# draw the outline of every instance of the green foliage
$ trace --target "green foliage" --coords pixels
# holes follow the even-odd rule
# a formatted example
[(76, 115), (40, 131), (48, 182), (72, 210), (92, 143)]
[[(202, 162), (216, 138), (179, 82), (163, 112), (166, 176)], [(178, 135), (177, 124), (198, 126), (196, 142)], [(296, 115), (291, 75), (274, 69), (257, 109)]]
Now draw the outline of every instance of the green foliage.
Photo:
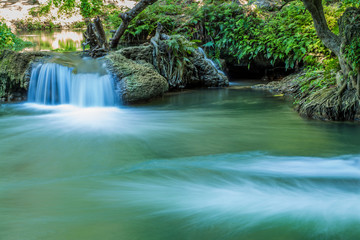
[(322, 89), (336, 86), (336, 74), (340, 69), (339, 62), (337, 58), (331, 58), (323, 61), (322, 65), (312, 66), (307, 66), (305, 75), (299, 79), (300, 88), (301, 92), (307, 94)]
[(1, 22), (0, 23), (0, 50), (4, 49), (19, 50), (32, 45), (32, 43), (24, 41), (23, 40), (19, 38), (11, 32), (10, 28), (7, 27), (5, 23)]
[(102, 12), (103, 2), (100, 0), (81, 0), (80, 6), (80, 10), (81, 14), (84, 18), (89, 18), (102, 14)]
[(197, 47), (197, 45), (193, 42), (187, 40), (184, 36), (180, 35), (172, 35), (170, 38), (170, 39), (164, 41), (165, 43), (168, 47), (172, 55), (177, 57), (178, 56), (186, 54), (189, 55), (194, 52)]
[(358, 0), (342, 0), (341, 3), (344, 8), (349, 7), (355, 7), (359, 8), (360, 6), (360, 1)]
[(31, 8), (29, 12), (31, 16), (37, 17), (44, 16), (50, 13), (51, 8), (54, 7), (58, 8), (60, 13), (71, 14), (75, 11), (75, 9), (79, 8), (81, 13), (84, 18), (89, 17), (89, 18), (93, 17), (97, 15), (102, 15), (103, 13), (103, 7), (104, 5), (102, 0), (80, 0), (80, 4), (78, 4), (76, 0), (48, 0), (46, 4), (41, 5), (38, 7)]
[(77, 5), (76, 2), (76, 0), (49, 0), (48, 2), (37, 7), (34, 7), (29, 10), (29, 13), (31, 16), (38, 17), (44, 16), (50, 13), (51, 8), (54, 6), (57, 8), (59, 8), (59, 12), (62, 13), (71, 14), (75, 9)]
[(350, 45), (346, 46), (345, 51), (345, 56), (352, 65), (353, 70), (360, 72), (360, 39), (355, 39), (357, 40), (352, 41)]
[[(245, 7), (240, 7), (236, 4), (226, 3), (218, 3), (206, 4), (197, 11), (192, 20), (188, 22), (188, 28), (193, 29), (190, 35), (203, 41), (204, 46), (213, 58), (218, 58), (222, 55), (233, 57), (239, 61), (247, 60), (250, 63), (256, 60), (263, 59), (273, 65), (280, 63), (284, 63), (286, 68), (293, 68), (300, 63), (311, 64), (316, 64), (322, 58), (328, 57), (332, 54), (322, 43), (316, 34), (311, 16), (300, 1), (296, 1), (290, 3), (280, 11), (273, 13), (268, 13), (249, 9)], [(334, 12), (330, 11), (331, 7), (324, 7), (327, 14), (330, 28), (335, 29), (337, 26)]]
[(162, 58), (159, 65), (166, 66), (164, 72), (163, 70), (163, 74), (165, 73), (166, 78), (169, 79), (170, 86), (175, 86), (179, 83), (179, 87), (183, 87), (186, 83), (186, 79), (188, 79), (187, 74), (194, 74), (186, 71), (186, 67), (190, 62), (189, 56), (196, 50), (197, 46), (194, 42), (188, 41), (184, 36), (180, 35), (172, 35), (169, 39), (164, 41), (166, 47), (166, 51), (164, 55), (158, 58)]
[(52, 3), (52, 1), (49, 1), (48, 3), (41, 5), (38, 7), (34, 7), (29, 10), (29, 14), (34, 17), (38, 17), (46, 15), (50, 12)]
[(58, 5), (55, 4), (55, 0), (54, 1), (55, 6), (59, 7), (60, 12), (64, 12), (69, 14), (73, 12), (76, 6), (76, 1), (74, 0), (56, 0), (58, 3)]
[[(332, 59), (335, 57), (323, 44), (317, 36), (310, 13), (305, 8), (301, 1), (297, 1), (291, 2), (279, 11), (269, 12), (260, 10), (247, 5), (239, 6), (229, 1), (213, 1), (207, 0), (205, 4), (191, 9), (193, 17), (183, 25), (177, 31), (194, 39), (201, 40), (205, 49), (211, 58), (216, 59), (221, 58), (225, 58), (229, 61), (248, 62), (250, 67), (252, 63), (257, 62), (267, 63), (276, 66), (283, 66), (288, 69), (303, 65), (308, 66), (319, 66), (327, 59)], [(324, 5), (324, 10), (329, 27), (336, 35), (339, 31), (337, 21), (349, 4), (341, 2)]]
[(81, 0), (80, 11), (82, 16), (86, 18), (87, 17), (91, 17), (91, 5), (88, 0)]
[(18, 29), (30, 31), (37, 30), (50, 30), (58, 28), (60, 28), (60, 25), (56, 24), (51, 21), (46, 22), (42, 22), (30, 19), (26, 19), (28, 20), (21, 20), (14, 22), (14, 24), (16, 27)]
[[(157, 25), (159, 23), (164, 27), (164, 31), (170, 35), (175, 33), (175, 29), (180, 26), (183, 20), (180, 16), (185, 13), (183, 11), (189, 8), (189, 4), (182, 1), (161, 0), (152, 5), (149, 6), (135, 18), (132, 20), (124, 34), (123, 39), (129, 42), (138, 41), (145, 41), (154, 35), (156, 31)], [(124, 12), (129, 10), (125, 8), (118, 11), (114, 11), (107, 17), (106, 21), (108, 25), (112, 28), (117, 28), (121, 24), (121, 20), (118, 16), (120, 12)]]

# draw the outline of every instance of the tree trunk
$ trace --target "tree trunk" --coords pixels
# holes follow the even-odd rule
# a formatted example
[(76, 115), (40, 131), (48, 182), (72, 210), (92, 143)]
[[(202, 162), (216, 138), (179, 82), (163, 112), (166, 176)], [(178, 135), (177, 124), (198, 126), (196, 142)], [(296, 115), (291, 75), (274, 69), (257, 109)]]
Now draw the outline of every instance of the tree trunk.
[[(359, 76), (359, 70), (354, 68), (352, 62), (346, 55), (347, 50), (346, 49), (352, 42), (360, 38), (360, 24), (358, 20), (360, 17), (360, 9), (354, 8), (348, 8), (344, 13), (339, 20), (339, 36), (338, 36), (331, 32), (327, 24), (324, 13), (322, 4), (322, 0), (302, 0), (305, 6), (312, 16), (317, 34), (320, 39), (324, 44), (327, 47), (338, 57), (340, 66), (341, 68), (342, 82), (338, 92), (339, 96), (347, 89), (355, 88), (360, 93)], [(351, 75), (350, 72), (356, 72), (355, 76)]]
[(99, 17), (98, 17), (94, 19), (94, 23), (90, 22), (90, 20), (86, 20), (87, 24), (87, 29), (85, 33), (83, 33), (83, 34), (85, 41), (82, 45), (83, 45), (83, 49), (85, 50), (85, 46), (88, 45), (90, 46), (89, 55), (94, 58), (100, 57), (105, 55), (108, 51), (109, 50), (109, 46), (106, 37), (101, 21)]
[(322, 0), (302, 0), (305, 6), (312, 16), (314, 23), (315, 28), (318, 36), (324, 44), (327, 47), (338, 56), (340, 55), (340, 46), (341, 44), (340, 37), (331, 32), (327, 24), (324, 13), (322, 4)]
[(125, 13), (122, 13), (118, 16), (122, 19), (122, 23), (116, 31), (114, 35), (111, 40), (110, 47), (112, 48), (116, 48), (119, 42), (121, 37), (124, 33), (128, 26), (131, 21), (132, 20), (148, 6), (153, 4), (159, 0), (142, 0), (134, 6), (131, 10)]

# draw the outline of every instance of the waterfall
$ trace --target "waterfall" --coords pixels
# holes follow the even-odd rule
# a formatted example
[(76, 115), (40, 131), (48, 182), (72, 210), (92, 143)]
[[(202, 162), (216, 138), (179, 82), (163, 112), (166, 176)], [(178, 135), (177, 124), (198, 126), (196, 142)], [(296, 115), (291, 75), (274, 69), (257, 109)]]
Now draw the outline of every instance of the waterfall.
[(43, 64), (40, 64), (33, 69), (31, 74), (28, 95), (28, 101), (46, 105), (69, 104), (84, 107), (114, 106), (116, 103), (116, 97), (114, 89), (114, 82), (112, 78), (109, 74), (92, 73), (73, 73), (73, 68), (54, 63), (47, 63)]
[(202, 56), (203, 56), (205, 60), (211, 64), (218, 72), (224, 75), (226, 74), (222, 71), (221, 70), (212, 60), (208, 58), (204, 50), (200, 47), (199, 46), (198, 50)]

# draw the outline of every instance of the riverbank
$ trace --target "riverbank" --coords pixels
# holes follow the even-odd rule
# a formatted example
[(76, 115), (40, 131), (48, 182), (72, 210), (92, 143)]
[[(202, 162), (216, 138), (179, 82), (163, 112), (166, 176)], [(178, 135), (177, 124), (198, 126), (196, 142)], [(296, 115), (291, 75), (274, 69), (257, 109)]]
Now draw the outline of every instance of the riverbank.
[(321, 120), (344, 121), (360, 121), (360, 100), (357, 94), (352, 91), (356, 90), (345, 90), (343, 93), (339, 94), (340, 88), (334, 85), (330, 85), (322, 88), (320, 85), (314, 84), (314, 80), (318, 83), (322, 81), (326, 81), (328, 77), (323, 71), (314, 71), (310, 72), (302, 71), (288, 76), (279, 81), (274, 81), (267, 84), (259, 84), (253, 87), (253, 89), (264, 90), (287, 95), (294, 97), (295, 110), (303, 117)]

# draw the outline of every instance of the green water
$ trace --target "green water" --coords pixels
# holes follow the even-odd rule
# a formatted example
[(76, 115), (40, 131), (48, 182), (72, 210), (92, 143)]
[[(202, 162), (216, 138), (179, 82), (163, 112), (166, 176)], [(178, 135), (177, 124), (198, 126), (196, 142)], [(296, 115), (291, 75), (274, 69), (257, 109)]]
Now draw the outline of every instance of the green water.
[(82, 50), (81, 44), (83, 40), (83, 32), (86, 30), (51, 30), (53, 31), (47, 30), (48, 31), (32, 31), (18, 32), (17, 35), (18, 36), (25, 40), (33, 43), (34, 45), (25, 49), (29, 51), (46, 51), (53, 50), (62, 52), (63, 51), (71, 51)]
[(196, 90), (164, 97), (151, 103), (131, 107), (103, 108), (78, 108), (71, 106), (45, 106), (29, 104), (0, 104), (0, 240), (39, 239), (119, 239), (123, 240), (146, 239), (152, 240), (173, 239), (249, 239), (253, 240), (274, 239), (360, 239), (360, 126), (355, 123), (337, 123), (313, 121), (300, 118), (292, 109), (292, 103), (269, 93), (236, 87), (227, 89)]

